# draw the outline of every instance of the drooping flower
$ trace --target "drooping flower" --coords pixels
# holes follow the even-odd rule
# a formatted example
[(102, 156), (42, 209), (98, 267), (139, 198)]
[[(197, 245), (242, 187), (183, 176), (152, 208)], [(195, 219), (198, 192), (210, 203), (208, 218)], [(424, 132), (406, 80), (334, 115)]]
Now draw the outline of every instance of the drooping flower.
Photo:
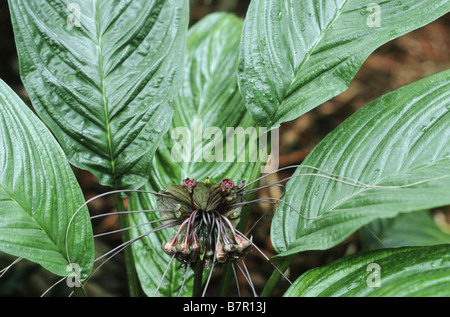
[(175, 218), (181, 223), (172, 239), (162, 245), (162, 249), (169, 255), (174, 255), (177, 260), (184, 264), (188, 264), (192, 267), (200, 265), (208, 269), (213, 261), (223, 263), (241, 258), (250, 251), (252, 244), (248, 238), (240, 234), (235, 230), (242, 208), (239, 204), (244, 201), (242, 189), (244, 183), (235, 184), (230, 178), (224, 178), (219, 183), (197, 182), (193, 179), (188, 178), (183, 181), (182, 185), (172, 185), (159, 192), (163, 195), (158, 196), (158, 209), (171, 211), (160, 212), (163, 218)]

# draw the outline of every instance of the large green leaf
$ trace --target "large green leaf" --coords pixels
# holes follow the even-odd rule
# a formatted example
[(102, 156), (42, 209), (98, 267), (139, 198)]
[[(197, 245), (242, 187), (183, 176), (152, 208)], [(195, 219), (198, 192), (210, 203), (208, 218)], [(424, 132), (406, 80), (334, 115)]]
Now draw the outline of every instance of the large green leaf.
[(450, 10), (450, 2), (442, 0), (367, 1), (363, 0), (283, 0), (253, 0), (248, 10), (243, 29), (239, 70), (239, 84), (248, 109), (258, 124), (270, 127), (296, 118), (347, 89), (352, 79), (368, 56), (377, 48), (390, 40), (422, 26), (432, 21)]
[[(66, 276), (73, 272), (67, 270), (67, 265), (71, 263), (78, 264), (81, 269), (81, 278), (85, 279), (92, 269), (94, 253), (92, 230), (87, 208), (83, 208), (73, 217), (75, 212), (84, 202), (83, 195), (69, 164), (61, 148), (50, 132), (22, 101), (4, 82), (0, 80), (0, 247), (1, 251), (36, 262), (55, 274)], [(71, 224), (66, 245), (66, 234), (70, 222)]]
[[(450, 245), (440, 245), (432, 247), (416, 247), (393, 249), (385, 249), (378, 251), (373, 251), (356, 254), (342, 258), (326, 266), (308, 271), (293, 283), (284, 296), (289, 297), (299, 296), (312, 297), (350, 296), (357, 297), (366, 296), (407, 297), (411, 296), (424, 297), (450, 296)], [(376, 284), (379, 277), (379, 285)]]
[[(387, 94), (368, 104), (353, 115), (320, 142), (299, 167), (293, 175), (316, 172), (317, 176), (299, 176), (292, 179), (287, 183), (284, 199), (295, 207), (297, 213), (283, 203), (279, 205), (274, 218), (271, 232), (272, 241), (276, 249), (285, 255), (295, 253), (303, 250), (326, 249), (339, 243), (357, 229), (375, 219), (392, 217), (402, 212), (416, 211), (450, 204), (450, 71), (446, 71), (414, 83)], [(334, 177), (342, 182), (324, 177), (326, 172), (346, 177)], [(307, 220), (299, 216), (299, 212), (305, 216), (319, 219)], [(321, 172), (307, 167), (308, 165), (317, 167), (325, 172)], [(368, 187), (353, 180), (372, 185)]]
[[(232, 178), (236, 181), (249, 178), (254, 164), (248, 160), (248, 147), (238, 148), (237, 135), (227, 135), (227, 128), (243, 128), (243, 131), (260, 133), (258, 128), (245, 108), (237, 83), (238, 50), (243, 21), (231, 14), (215, 13), (204, 18), (190, 29), (187, 42), (187, 56), (184, 66), (184, 73), (182, 89), (175, 99), (176, 110), (169, 130), (155, 157), (152, 172), (152, 181), (157, 188), (163, 188), (170, 184), (180, 184), (185, 177), (201, 179), (208, 177), (213, 181), (219, 181), (224, 177)], [(184, 138), (189, 136), (191, 145), (186, 154), (177, 144), (183, 144)], [(215, 147), (220, 156), (208, 158), (208, 154), (214, 151), (208, 147)], [(220, 134), (216, 135), (209, 135), (208, 131), (211, 127)], [(240, 151), (247, 151), (246, 156), (240, 159)], [(230, 148), (232, 138), (234, 142), (234, 147)], [(261, 157), (256, 157), (259, 163)], [(182, 132), (188, 132), (187, 136)]]
[[(136, 269), (143, 291), (149, 296), (175, 297), (179, 295), (182, 285), (184, 277), (184, 270), (178, 262), (174, 261), (171, 264), (160, 288), (155, 295), (155, 291), (161, 280), (171, 258), (161, 250), (162, 243), (170, 240), (174, 233), (171, 229), (165, 229), (148, 235), (138, 240), (132, 244), (134, 258)], [(141, 225), (160, 218), (154, 213), (138, 213), (130, 215), (130, 225), (139, 227), (131, 230), (131, 238), (142, 236), (162, 223)], [(129, 207), (133, 210), (149, 210), (157, 208), (156, 198), (149, 194), (135, 194), (129, 196)], [(183, 296), (192, 296), (192, 278), (189, 276), (180, 295)], [(147, 186), (141, 189), (152, 189)]]
[(152, 157), (169, 125), (173, 112), (173, 98), (179, 86), (180, 70), (183, 59), (188, 18), (188, 5), (187, 1), (147, 0), (109, 1), (101, 0), (60, 1), (52, 0), (13, 0), (9, 2), (20, 64), (20, 73), (35, 109), (56, 136), (71, 163), (76, 166), (93, 172), (102, 184), (115, 187), (139, 187), (146, 181)]
[(380, 219), (375, 220), (360, 229), (359, 233), (360, 235), (363, 249), (372, 249), (389, 248), (407, 246), (426, 246), (442, 244), (450, 244), (450, 233), (445, 232), (439, 227), (435, 221), (427, 211), (422, 211), (404, 214), (400, 214), (394, 218)]
[[(201, 160), (198, 156), (200, 152), (209, 153), (208, 146), (213, 141), (208, 137), (202, 138), (201, 142), (195, 145), (193, 140), (196, 129), (202, 134), (209, 128), (216, 127), (222, 132), (211, 139), (226, 145), (226, 127), (241, 127), (245, 129), (252, 126), (253, 120), (246, 110), (238, 89), (236, 76), (238, 60), (238, 49), (242, 25), (242, 21), (232, 14), (216, 13), (206, 17), (192, 27), (189, 31), (187, 42), (188, 53), (184, 65), (183, 88), (175, 100), (175, 112), (171, 126), (155, 156), (150, 181), (143, 189), (152, 190), (160, 190), (170, 185), (180, 184), (185, 177), (195, 178), (202, 181), (207, 177), (213, 182), (225, 177), (231, 178), (237, 181), (244, 179), (251, 179), (253, 171), (260, 172), (258, 162), (237, 162), (237, 153), (233, 151), (233, 158), (228, 162), (224, 154), (223, 162), (206, 160), (204, 155)], [(173, 229), (168, 229), (155, 235), (151, 235), (133, 244), (138, 273), (147, 294), (152, 295), (170, 258), (161, 249), (161, 242), (169, 240), (174, 233)], [(173, 263), (158, 295), (176, 296), (183, 279), (179, 263)], [(141, 194), (130, 200), (130, 208), (138, 210), (143, 206), (150, 209), (157, 208), (155, 197)], [(148, 214), (134, 214), (130, 216), (134, 225), (154, 219), (155, 215)], [(186, 137), (192, 138), (191, 147), (184, 155), (182, 149), (176, 148), (176, 143), (180, 142)], [(182, 128), (191, 135), (181, 136), (177, 139), (171, 135), (178, 128)], [(191, 295), (191, 289), (188, 284), (184, 290), (184, 294)], [(135, 231), (134, 236), (144, 233), (148, 228)]]

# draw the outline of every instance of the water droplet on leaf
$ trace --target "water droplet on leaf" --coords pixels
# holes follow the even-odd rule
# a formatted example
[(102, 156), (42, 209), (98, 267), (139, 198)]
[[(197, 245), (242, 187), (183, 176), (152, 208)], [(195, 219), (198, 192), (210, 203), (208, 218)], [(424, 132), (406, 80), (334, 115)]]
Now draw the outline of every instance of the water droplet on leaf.
[(313, 196), (318, 196), (318, 195), (320, 191), (320, 186), (318, 186), (316, 190), (315, 190), (313, 194), (315, 195)]
[(260, 40), (260, 44), (263, 46), (266, 46), (266, 39), (264, 38)]
[(377, 168), (374, 172), (374, 175), (372, 176), (372, 180), (375, 180), (379, 174), (380, 170), (380, 169)]

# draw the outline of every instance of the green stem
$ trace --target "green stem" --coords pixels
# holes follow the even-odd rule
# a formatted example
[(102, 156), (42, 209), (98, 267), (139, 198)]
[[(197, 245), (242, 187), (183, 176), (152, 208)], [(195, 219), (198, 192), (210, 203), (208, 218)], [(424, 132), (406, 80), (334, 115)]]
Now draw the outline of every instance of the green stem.
[[(219, 288), (218, 295), (219, 297), (223, 297), (228, 296), (230, 289), (231, 285), (231, 281), (234, 280), (233, 272), (232, 270), (231, 263), (227, 263), (224, 267), (222, 272), (222, 276)], [(243, 206), (241, 214), (240, 220), (236, 228), (243, 233), (247, 225), (249, 218), (251, 209), (251, 205)], [(254, 166), (251, 175), (250, 179), (253, 180), (261, 175), (261, 168), (264, 164), (260, 162), (256, 162)], [(255, 195), (255, 193), (246, 198), (251, 201)], [(251, 185), (249, 189), (257, 186), (257, 182), (256, 184)]]
[(87, 295), (83, 287), (74, 287), (73, 290), (75, 296), (78, 297), (87, 297)]
[(224, 297), (228, 296), (231, 284), (230, 284), (232, 279), (233, 279), (231, 263), (226, 263), (223, 268), (222, 272), (222, 276), (219, 287), (218, 294), (217, 292), (218, 297)]
[[(124, 248), (124, 255), (127, 274), (130, 296), (132, 297), (136, 297), (140, 296), (139, 282), (135, 266), (132, 250), (130, 247)], [(130, 227), (128, 215), (126, 214), (119, 214), (119, 223), (121, 228), (125, 228)], [(117, 211), (126, 211), (123, 201), (119, 194), (115, 194), (114, 196), (117, 208)], [(130, 241), (131, 237), (129, 229), (122, 231), (122, 242)]]
[[(263, 290), (260, 295), (262, 297), (266, 297), (271, 296), (275, 288), (282, 276), (277, 270), (274, 270), (272, 274), (266, 284)], [(295, 256), (295, 254), (290, 256), (283, 258), (281, 262), (277, 266), (280, 271), (284, 272), (290, 264)]]
[(194, 274), (193, 289), (192, 296), (195, 297), (200, 297), (202, 296), (203, 272), (203, 266), (201, 261), (200, 264), (193, 268)]

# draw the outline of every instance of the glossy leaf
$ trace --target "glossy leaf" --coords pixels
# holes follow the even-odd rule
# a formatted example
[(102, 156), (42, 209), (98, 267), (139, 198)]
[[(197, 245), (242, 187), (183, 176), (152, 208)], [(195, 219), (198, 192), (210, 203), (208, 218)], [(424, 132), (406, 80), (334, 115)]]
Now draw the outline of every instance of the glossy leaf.
[(443, 244), (450, 244), (450, 232), (444, 232), (437, 224), (431, 215), (424, 211), (405, 214), (400, 214), (394, 218), (382, 219), (378, 219), (361, 228), (359, 233), (361, 238), (362, 246), (365, 250), (373, 249), (388, 248), (408, 246), (425, 246)]
[(326, 266), (308, 271), (293, 283), (283, 296), (290, 297), (330, 297), (334, 296), (361, 297), (365, 296), (382, 297), (431, 297), (450, 296), (450, 245), (441, 245), (432, 247), (417, 247), (389, 249), (359, 253), (342, 258)]
[[(239, 149), (237, 139), (238, 131), (233, 135), (232, 129), (242, 128), (244, 132), (255, 131), (256, 135), (260, 131), (245, 108), (244, 103), (239, 91), (236, 78), (237, 74), (238, 50), (242, 25), (242, 20), (231, 14), (215, 13), (206, 17), (189, 30), (187, 45), (187, 58), (184, 64), (184, 73), (182, 89), (175, 99), (176, 110), (169, 130), (155, 157), (152, 172), (152, 180), (158, 188), (163, 188), (170, 184), (180, 184), (185, 177), (201, 179), (208, 177), (213, 181), (219, 181), (224, 177), (232, 178), (237, 182), (243, 179), (249, 179), (251, 171), (255, 162), (249, 161), (248, 152), (248, 143)], [(186, 137), (190, 142), (187, 152), (182, 146)], [(265, 159), (260, 156), (256, 156), (256, 162), (265, 164)], [(242, 151), (247, 151), (244, 157), (239, 157)], [(214, 156), (214, 147), (219, 155)], [(267, 144), (271, 138), (267, 135)]]
[[(284, 199), (295, 207), (296, 212), (283, 203), (279, 205), (273, 221), (271, 235), (274, 246), (283, 255), (314, 249), (327, 249), (339, 243), (360, 227), (375, 219), (393, 217), (399, 213), (416, 211), (450, 204), (450, 110), (450, 71), (445, 71), (396, 90), (377, 99), (365, 106), (340, 125), (315, 147), (294, 174), (311, 173), (318, 175), (293, 177), (287, 184)], [(316, 219), (310, 220), (300, 218), (299, 213)], [(322, 172), (306, 167), (308, 165), (318, 167)], [(330, 179), (325, 173), (340, 175)]]
[(374, 50), (390, 40), (429, 23), (450, 10), (450, 2), (443, 0), (367, 1), (363, 0), (311, 0), (303, 1), (253, 0), (248, 10), (243, 29), (239, 70), (239, 84), (248, 109), (258, 124), (270, 127), (277, 127), (283, 122), (294, 119), (344, 91), (348, 88), (349, 84), (365, 60)]
[(185, 48), (185, 36), (188, 20), (188, 3), (184, 1), (147, 0), (107, 1), (80, 0), (75, 3), (71, 1), (39, 0), (13, 0), (9, 2), (19, 58), (21, 77), (35, 109), (56, 136), (72, 164), (95, 174), (101, 184), (118, 188), (129, 187), (138, 188), (146, 181), (152, 157), (169, 125), (173, 112), (173, 98), (179, 86), (180, 68)]
[[(84, 202), (83, 195), (69, 164), (60, 146), (45, 126), (22, 101), (4, 82), (0, 80), (0, 247), (1, 251), (36, 262), (57, 275), (66, 276), (73, 272), (67, 269), (67, 265), (71, 262), (80, 266), (82, 279), (86, 278), (92, 269), (94, 253), (92, 230), (87, 208), (83, 208), (73, 217), (74, 213)], [(70, 227), (66, 245), (66, 234), (70, 222)]]
[[(233, 156), (230, 161), (226, 161), (226, 148), (223, 149), (223, 161), (217, 160), (206, 161), (204, 154), (200, 157), (199, 153), (213, 153), (209, 145), (221, 144), (225, 147), (227, 143), (226, 127), (241, 127), (245, 129), (252, 126), (253, 122), (246, 110), (238, 89), (236, 77), (237, 72), (238, 52), (242, 21), (232, 14), (216, 13), (206, 17), (192, 27), (189, 31), (187, 42), (188, 53), (184, 65), (183, 87), (175, 101), (175, 112), (171, 126), (154, 158), (150, 181), (142, 189), (159, 191), (170, 185), (181, 184), (184, 178), (189, 177), (202, 181), (208, 176), (212, 182), (217, 182), (226, 177), (236, 180), (251, 179), (254, 168), (259, 173), (259, 162), (237, 162), (236, 152), (232, 152)], [(133, 244), (138, 273), (146, 293), (152, 295), (161, 278), (170, 257), (161, 250), (161, 244), (168, 241), (175, 233), (172, 228), (149, 236)], [(177, 296), (183, 277), (183, 270), (175, 260), (171, 266), (158, 295), (169, 296)], [(138, 210), (142, 207), (153, 209), (157, 208), (156, 199), (152, 196), (141, 194), (137, 197), (133, 196), (130, 202), (130, 208)], [(136, 224), (155, 219), (155, 214), (147, 213), (130, 215), (132, 222)], [(191, 146), (185, 151), (177, 145), (188, 137)], [(192, 281), (189, 279), (182, 294), (192, 295)], [(217, 136), (207, 136), (206, 131), (210, 128), (216, 128)], [(148, 228), (142, 228), (134, 231), (134, 237), (144, 233)], [(193, 140), (200, 135), (198, 143)], [(219, 145), (216, 150), (221, 153)]]
[[(132, 244), (134, 259), (137, 272), (143, 290), (147, 296), (178, 297), (180, 292), (184, 277), (184, 271), (180, 264), (176, 261), (172, 262), (160, 288), (155, 295), (155, 291), (161, 280), (170, 260), (170, 256), (163, 252), (161, 248), (162, 243), (168, 241), (176, 233), (169, 228), (148, 235), (140, 239)], [(129, 216), (131, 226), (139, 226), (131, 230), (131, 238), (135, 238), (144, 235), (149, 231), (162, 223), (141, 225), (159, 218), (158, 214), (151, 213), (137, 213)], [(129, 199), (129, 205), (132, 210), (148, 210), (157, 209), (156, 198), (149, 194), (132, 194)], [(180, 296), (192, 296), (192, 281), (190, 276), (186, 281)]]

